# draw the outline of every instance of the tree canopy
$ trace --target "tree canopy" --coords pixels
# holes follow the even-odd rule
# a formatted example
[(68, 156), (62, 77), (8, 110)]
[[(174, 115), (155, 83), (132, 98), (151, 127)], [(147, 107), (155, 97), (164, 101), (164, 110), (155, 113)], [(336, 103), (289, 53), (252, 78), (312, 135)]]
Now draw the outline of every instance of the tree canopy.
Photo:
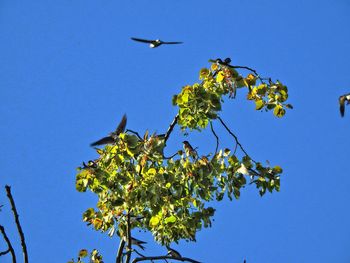
[[(215, 210), (210, 201), (214, 200), (221, 201), (226, 196), (229, 200), (238, 199), (243, 187), (254, 184), (261, 196), (268, 192), (279, 191), (282, 169), (279, 165), (273, 166), (267, 165), (253, 159), (242, 146), (237, 137), (230, 129), (220, 115), (224, 101), (235, 99), (237, 91), (247, 90), (246, 99), (255, 103), (255, 109), (259, 111), (270, 111), (278, 118), (283, 117), (291, 105), (286, 103), (288, 96), (288, 89), (282, 82), (262, 77), (253, 69), (248, 67), (231, 65), (231, 59), (213, 59), (209, 68), (202, 68), (199, 72), (199, 82), (183, 86), (180, 92), (173, 96), (172, 103), (179, 109), (166, 132), (161, 135), (147, 131), (141, 135), (135, 131), (127, 129), (116, 136), (114, 141), (101, 148), (96, 148), (98, 158), (89, 161), (77, 170), (76, 189), (80, 192), (91, 191), (99, 197), (95, 208), (88, 208), (83, 215), (83, 220), (95, 230), (105, 232), (111, 236), (118, 235), (121, 240), (118, 256), (116, 262), (129, 262), (133, 252), (137, 252), (139, 258), (135, 258), (134, 262), (148, 259), (132, 248), (135, 243), (131, 234), (131, 229), (141, 229), (151, 232), (157, 243), (167, 246), (180, 240), (196, 241), (196, 232), (211, 226)], [(164, 150), (176, 124), (185, 135), (209, 128), (217, 145), (214, 151), (205, 153), (197, 151), (189, 141), (184, 141), (170, 158), (164, 155)], [(225, 135), (216, 133), (212, 122), (218, 122), (227, 131), (227, 135), (232, 137), (234, 148), (220, 148), (220, 139)], [(90, 259), (94, 262), (102, 262), (102, 256), (95, 250), (90, 253)], [(88, 255), (87, 250), (80, 250), (78, 262)], [(249, 72), (245, 76), (242, 72)]]

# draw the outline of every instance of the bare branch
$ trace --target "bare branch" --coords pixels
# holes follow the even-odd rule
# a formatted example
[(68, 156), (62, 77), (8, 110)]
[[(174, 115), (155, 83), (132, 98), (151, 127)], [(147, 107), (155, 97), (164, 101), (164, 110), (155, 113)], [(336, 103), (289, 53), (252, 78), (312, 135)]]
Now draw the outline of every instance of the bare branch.
[(176, 153), (168, 157), (164, 156), (162, 157), (165, 159), (169, 159), (174, 158), (177, 154), (178, 156), (178, 152), (176, 152)]
[(116, 263), (122, 263), (122, 257), (123, 251), (125, 244), (125, 242), (123, 238), (121, 238), (118, 250), (116, 261)]
[(127, 216), (127, 227), (126, 225), (127, 229), (127, 254), (126, 261), (124, 262), (128, 263), (130, 262), (132, 249), (131, 230), (130, 215), (130, 211), (129, 209)]
[(132, 250), (137, 254), (142, 257), (146, 257), (144, 255), (139, 252), (135, 249)]
[(245, 66), (231, 66), (232, 68), (239, 69), (245, 69), (250, 71), (253, 72), (256, 76), (261, 82), (261, 83), (265, 83), (263, 78), (261, 78), (259, 74), (258, 75), (257, 71), (249, 67)]
[(167, 131), (165, 135), (165, 138), (164, 143), (166, 144), (167, 141), (170, 135), (174, 128), (177, 123), (179, 117), (178, 113), (174, 118)]
[(141, 262), (139, 261), (154, 260), (163, 260), (170, 259), (184, 262), (201, 263), (198, 261), (194, 260), (190, 258), (182, 257), (180, 258), (168, 256), (151, 256), (147, 257), (135, 258), (132, 262), (132, 263)]
[(13, 263), (16, 263), (16, 256), (14, 250), (10, 241), (6, 234), (4, 227), (1, 224), (0, 227), (0, 231), (2, 234), (6, 243), (7, 243), (8, 247), (8, 249), (6, 251), (0, 252), (0, 256), (6, 255), (7, 253), (11, 253), (12, 257), (12, 259)]
[(128, 129), (125, 131), (128, 132), (132, 133), (137, 136), (141, 141), (142, 139), (138, 133), (132, 130)]
[(214, 157), (216, 154), (218, 149), (219, 143), (219, 138), (215, 132), (213, 126), (212, 121), (210, 121), (210, 124), (211, 130), (216, 139), (216, 146), (215, 153)]
[[(236, 145), (237, 147), (237, 144), (238, 145), (244, 154), (249, 157), (248, 153), (245, 151), (243, 147), (240, 143), (237, 136), (234, 134), (232, 132), (227, 126), (224, 122), (219, 116), (218, 118), (221, 123), (232, 137), (235, 139), (236, 143)], [(256, 163), (253, 159), (251, 160), (255, 163)], [(235, 149), (234, 154), (236, 151), (236, 147)]]
[(13, 213), (15, 218), (15, 222), (20, 236), (22, 249), (23, 253), (24, 261), (24, 263), (28, 263), (28, 257), (27, 248), (26, 246), (24, 234), (21, 226), (19, 220), (19, 216), (15, 205), (14, 200), (11, 193), (11, 187), (7, 185), (5, 187), (7, 194), (7, 196), (10, 202)]

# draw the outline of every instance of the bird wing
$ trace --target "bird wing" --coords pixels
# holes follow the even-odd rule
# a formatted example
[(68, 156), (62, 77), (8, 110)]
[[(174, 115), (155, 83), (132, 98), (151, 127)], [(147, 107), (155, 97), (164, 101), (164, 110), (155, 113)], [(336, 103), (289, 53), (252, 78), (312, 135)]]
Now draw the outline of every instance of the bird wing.
[(149, 40), (137, 38), (131, 37), (132, 40), (145, 43), (151, 43), (155, 41), (153, 40)]
[(339, 99), (340, 109), (340, 113), (343, 118), (345, 114), (345, 96), (340, 96)]
[(117, 127), (115, 131), (115, 135), (117, 135), (117, 136), (125, 130), (127, 122), (127, 118), (126, 114), (124, 114), (122, 119)]
[(163, 41), (160, 43), (165, 44), (181, 44), (184, 42), (165, 42)]
[(91, 147), (95, 146), (107, 144), (111, 144), (115, 142), (115, 140), (110, 136), (106, 137), (105, 137), (95, 142), (90, 144), (90, 146), (93, 146)]

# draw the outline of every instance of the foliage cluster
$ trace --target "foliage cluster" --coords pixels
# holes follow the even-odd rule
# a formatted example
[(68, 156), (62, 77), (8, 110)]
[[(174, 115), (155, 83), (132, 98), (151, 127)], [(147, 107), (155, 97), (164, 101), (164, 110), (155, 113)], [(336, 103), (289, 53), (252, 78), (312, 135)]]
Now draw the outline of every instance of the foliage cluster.
[[(292, 108), (291, 104), (285, 104), (288, 97), (288, 89), (280, 82), (261, 78), (252, 68), (233, 66), (219, 59), (212, 62), (210, 68), (201, 69), (199, 75), (200, 83), (184, 86), (179, 94), (173, 96), (173, 104), (178, 106), (178, 113), (166, 134), (159, 135), (146, 133), (142, 136), (132, 130), (127, 130), (119, 135), (115, 143), (97, 150), (98, 158), (80, 167), (76, 179), (76, 189), (81, 192), (89, 190), (98, 196), (97, 207), (86, 209), (82, 219), (96, 230), (106, 232), (111, 236), (116, 234), (121, 238), (127, 238), (132, 229), (140, 229), (151, 232), (158, 243), (165, 245), (182, 240), (195, 241), (197, 231), (210, 226), (215, 209), (209, 205), (212, 200), (222, 200), (225, 195), (231, 200), (240, 197), (242, 188), (248, 185), (255, 185), (262, 197), (266, 192), (279, 191), (282, 168), (278, 166), (270, 167), (253, 160), (242, 147), (237, 138), (229, 129), (219, 115), (225, 98), (234, 98), (238, 89), (247, 88), (247, 100), (255, 102), (256, 110), (272, 111), (275, 116), (283, 117), (287, 108)], [(163, 155), (166, 143), (176, 123), (185, 133), (210, 127), (217, 140), (216, 152), (200, 154), (193, 148), (179, 148), (175, 154), (168, 158)], [(221, 123), (237, 143), (233, 149), (218, 149), (219, 139), (213, 128), (213, 121)], [(251, 72), (244, 78), (237, 69), (245, 69)], [(239, 147), (244, 156), (236, 153)]]

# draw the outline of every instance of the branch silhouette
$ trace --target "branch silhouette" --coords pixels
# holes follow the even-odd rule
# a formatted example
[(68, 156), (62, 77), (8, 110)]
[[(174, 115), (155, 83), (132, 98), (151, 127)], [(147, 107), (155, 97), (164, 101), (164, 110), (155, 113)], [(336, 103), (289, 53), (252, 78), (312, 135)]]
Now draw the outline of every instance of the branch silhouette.
[(21, 243), (23, 254), (24, 259), (24, 263), (28, 263), (28, 259), (27, 246), (26, 246), (24, 234), (20, 223), (19, 221), (19, 217), (15, 204), (14, 200), (11, 193), (11, 187), (7, 185), (5, 187), (7, 194), (8, 199), (9, 199), (14, 216), (16, 225), (20, 236)]
[(170, 259), (184, 262), (201, 263), (201, 262), (194, 260), (190, 258), (182, 257), (180, 258), (168, 256), (150, 256), (146, 257), (142, 257), (136, 258), (131, 262), (134, 263), (149, 260), (163, 260)]
[(6, 255), (7, 253), (11, 253), (13, 263), (16, 263), (16, 256), (14, 250), (10, 241), (6, 234), (4, 227), (1, 224), (0, 227), (0, 231), (2, 234), (6, 243), (7, 243), (8, 247), (8, 249), (6, 251), (0, 252), (0, 256)]

